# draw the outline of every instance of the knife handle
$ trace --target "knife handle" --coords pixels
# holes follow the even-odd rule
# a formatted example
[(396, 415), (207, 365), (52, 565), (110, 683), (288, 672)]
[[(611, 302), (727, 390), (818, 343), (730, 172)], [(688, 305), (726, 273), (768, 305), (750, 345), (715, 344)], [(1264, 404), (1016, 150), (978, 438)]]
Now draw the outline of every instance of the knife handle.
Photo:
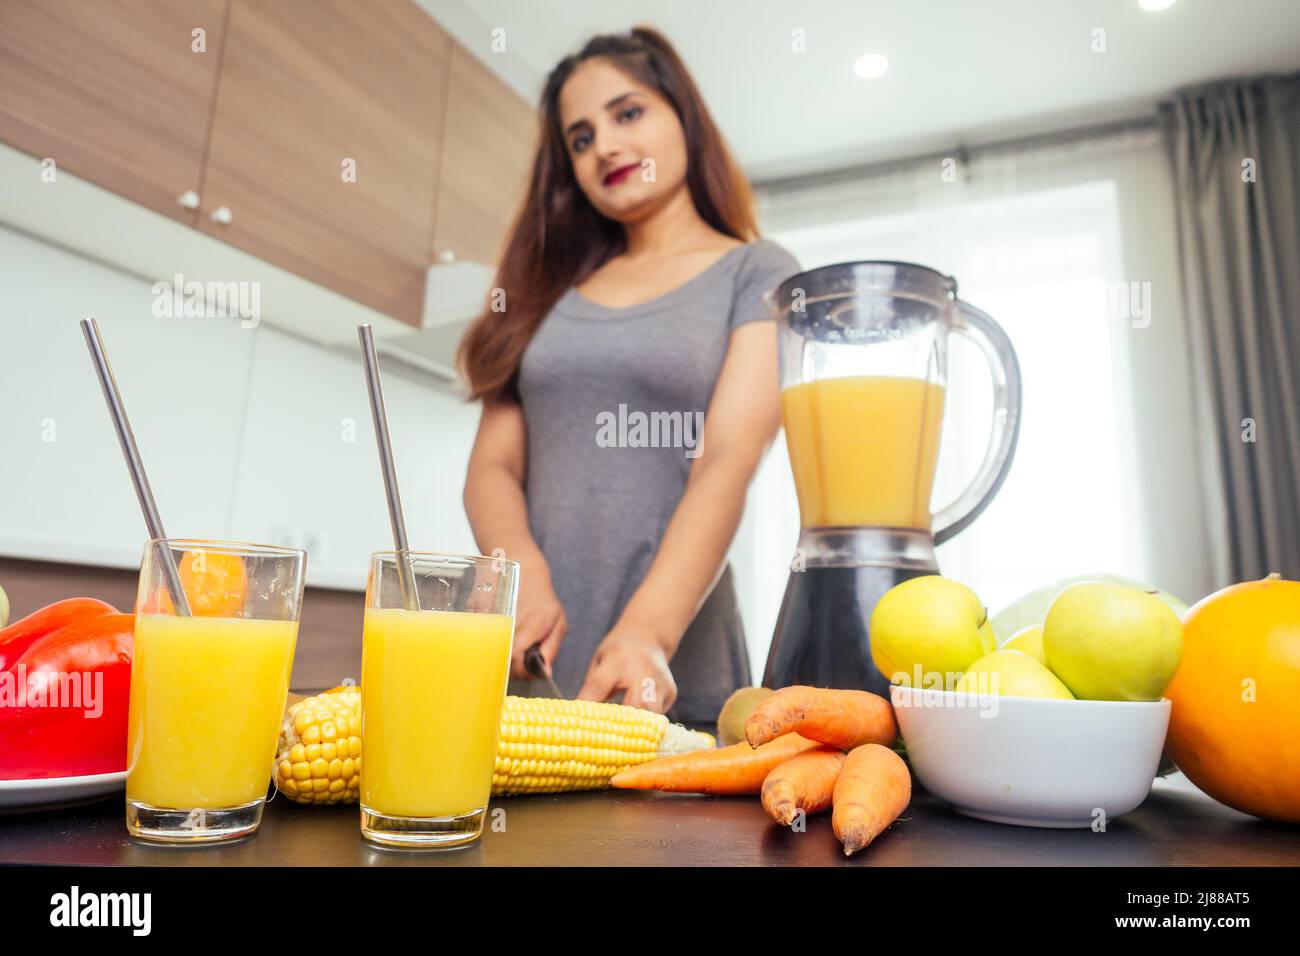
[(534, 644), (525, 652), (524, 661), (525, 669), (536, 678), (549, 678), (551, 674), (550, 669), (545, 660), (542, 656), (538, 645)]

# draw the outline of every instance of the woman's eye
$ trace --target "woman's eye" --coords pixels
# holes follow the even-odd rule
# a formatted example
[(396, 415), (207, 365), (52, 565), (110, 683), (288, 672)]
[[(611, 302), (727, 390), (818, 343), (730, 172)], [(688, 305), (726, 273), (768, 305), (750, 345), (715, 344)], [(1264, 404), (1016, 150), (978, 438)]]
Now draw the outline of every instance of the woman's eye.
[(582, 133), (575, 137), (571, 143), (571, 147), (574, 152), (579, 152), (589, 144), (590, 140), (590, 134)]
[(626, 118), (635, 118), (640, 115), (643, 110), (641, 106), (630, 106), (618, 114), (620, 121), (624, 120)]

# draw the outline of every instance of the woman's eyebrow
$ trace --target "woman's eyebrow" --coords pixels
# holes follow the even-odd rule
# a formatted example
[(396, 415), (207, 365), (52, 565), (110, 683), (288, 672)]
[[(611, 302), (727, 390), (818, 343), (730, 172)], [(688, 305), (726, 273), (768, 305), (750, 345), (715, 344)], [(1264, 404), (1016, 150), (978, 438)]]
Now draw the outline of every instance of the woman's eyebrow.
[[(603, 105), (605, 110), (610, 110), (625, 100), (637, 94), (637, 91), (627, 91), (615, 97)], [(563, 134), (567, 136), (584, 125), (589, 125), (587, 120), (584, 118), (576, 121), (568, 126)]]

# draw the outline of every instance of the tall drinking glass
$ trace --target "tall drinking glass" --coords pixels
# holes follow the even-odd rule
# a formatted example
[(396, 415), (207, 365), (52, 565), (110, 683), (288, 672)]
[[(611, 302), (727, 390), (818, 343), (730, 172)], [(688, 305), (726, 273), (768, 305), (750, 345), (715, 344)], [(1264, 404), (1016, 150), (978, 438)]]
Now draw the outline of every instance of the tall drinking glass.
[(362, 696), (361, 829), (364, 837), (379, 844), (407, 847), (452, 847), (470, 843), (480, 836), (488, 804), (509, 665), (519, 571), (518, 563), (499, 558), (390, 551), (373, 554), (368, 580), (363, 632)]
[[(157, 538), (146, 545), (139, 578), (129, 712), (126, 823), (131, 836), (162, 842), (194, 844), (236, 839), (254, 832), (258, 827), (273, 769), (278, 733), (286, 701), (301, 610), (306, 555), (303, 550), (241, 543)], [(166, 554), (175, 565), (192, 614), (177, 616), (166, 581)]]

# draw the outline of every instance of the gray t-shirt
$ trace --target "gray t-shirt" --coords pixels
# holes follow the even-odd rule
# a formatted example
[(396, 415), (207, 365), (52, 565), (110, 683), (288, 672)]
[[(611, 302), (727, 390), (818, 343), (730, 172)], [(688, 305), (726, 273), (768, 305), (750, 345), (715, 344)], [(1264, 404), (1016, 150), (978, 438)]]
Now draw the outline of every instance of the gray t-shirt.
[[(733, 248), (703, 272), (662, 296), (625, 309), (600, 306), (570, 287), (544, 319), (522, 358), (518, 384), (528, 435), (526, 493), (530, 529), (548, 563), (556, 593), (567, 614), (568, 631), (553, 666), (556, 682), (567, 697), (577, 694), (596, 649), (647, 574), (669, 522), (683, 494), (692, 463), (701, 451), (702, 424), (734, 329), (747, 322), (772, 318), (760, 296), (800, 269), (796, 260), (774, 241), (762, 240)], [(729, 564), (688, 629), (670, 665), (679, 693), (670, 717), (682, 722), (711, 723), (732, 691), (751, 682), (749, 663)], [(512, 681), (510, 693), (543, 695), (538, 681)]]

